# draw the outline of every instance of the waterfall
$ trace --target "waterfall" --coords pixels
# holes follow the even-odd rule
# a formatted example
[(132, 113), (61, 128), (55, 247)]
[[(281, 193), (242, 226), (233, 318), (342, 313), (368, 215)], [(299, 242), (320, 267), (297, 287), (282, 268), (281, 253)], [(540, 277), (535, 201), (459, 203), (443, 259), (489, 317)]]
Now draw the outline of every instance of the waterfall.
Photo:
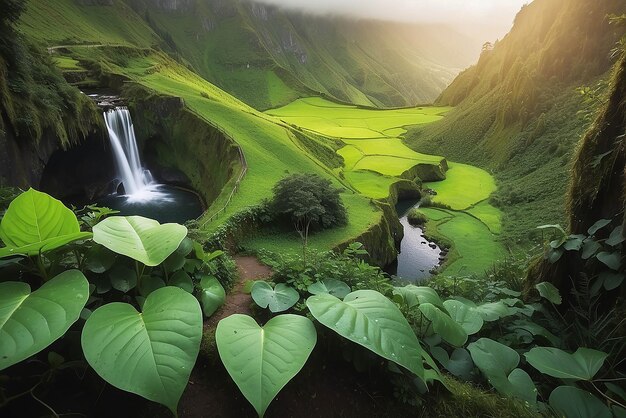
[(118, 172), (117, 175), (122, 182), (127, 195), (139, 195), (154, 185), (154, 181), (150, 172), (142, 167), (140, 156), (138, 150), (135, 134), (129, 110), (125, 107), (118, 107), (104, 112), (104, 117)]

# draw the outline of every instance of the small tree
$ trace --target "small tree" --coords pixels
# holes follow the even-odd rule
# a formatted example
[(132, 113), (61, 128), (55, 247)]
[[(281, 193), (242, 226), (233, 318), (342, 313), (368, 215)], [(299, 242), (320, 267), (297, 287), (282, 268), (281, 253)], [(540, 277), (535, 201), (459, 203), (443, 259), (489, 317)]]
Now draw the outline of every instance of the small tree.
[(347, 224), (347, 213), (340, 197), (341, 190), (333, 187), (330, 181), (313, 174), (294, 174), (279, 181), (273, 188), (274, 196), (271, 206), (274, 213), (288, 217), (294, 225), (302, 240), (303, 246), (303, 257), (306, 265), (306, 250), (308, 243), (309, 231), (317, 229), (324, 229)]

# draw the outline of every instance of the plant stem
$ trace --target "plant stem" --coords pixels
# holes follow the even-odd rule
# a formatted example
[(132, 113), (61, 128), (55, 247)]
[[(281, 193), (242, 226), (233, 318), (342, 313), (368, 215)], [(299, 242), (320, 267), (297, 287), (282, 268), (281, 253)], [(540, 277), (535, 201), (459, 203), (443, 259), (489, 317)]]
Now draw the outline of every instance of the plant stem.
[(626, 405), (623, 404), (613, 399), (601, 391), (594, 383), (595, 382), (590, 382), (591, 384), (598, 393), (602, 396), (610, 401), (614, 404), (626, 409)]

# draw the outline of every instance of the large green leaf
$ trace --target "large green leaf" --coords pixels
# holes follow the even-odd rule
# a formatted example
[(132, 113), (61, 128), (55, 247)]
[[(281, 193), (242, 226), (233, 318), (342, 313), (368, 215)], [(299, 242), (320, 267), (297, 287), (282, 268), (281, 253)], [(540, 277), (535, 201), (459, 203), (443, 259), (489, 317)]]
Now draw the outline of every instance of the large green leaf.
[(560, 294), (558, 290), (552, 283), (548, 282), (542, 282), (535, 285), (535, 289), (536, 288), (540, 294), (540, 296), (546, 299), (553, 304), (558, 305), (562, 304), (562, 299)]
[(552, 408), (563, 416), (569, 418), (612, 418), (612, 413), (604, 403), (590, 393), (572, 386), (560, 386), (553, 390), (549, 398), (549, 403)]
[(562, 350), (556, 348), (536, 347), (525, 354), (527, 362), (542, 373), (558, 378), (580, 380), (591, 380), (604, 364), (607, 354), (596, 350), (585, 348), (579, 348), (574, 354), (570, 354)]
[(422, 303), (429, 303), (440, 308), (443, 308), (443, 303), (436, 291), (431, 288), (412, 285), (408, 285), (403, 287), (395, 287), (394, 292), (401, 295), (409, 308), (415, 307)]
[(96, 310), (88, 319), (84, 327), (81, 340), (84, 353), (88, 362), (101, 377), (115, 387), (138, 395), (166, 406), (175, 413), (178, 402), (186, 386), (199, 351), (202, 334), (202, 313), (198, 302), (194, 296), (177, 287), (165, 287), (150, 293), (143, 306), (143, 313), (139, 313), (132, 305), (124, 303), (110, 303)]
[(300, 296), (297, 290), (283, 283), (279, 283), (273, 289), (270, 284), (264, 281), (258, 281), (252, 286), (251, 295), (254, 301), (262, 308), (269, 308), (271, 312), (275, 313), (285, 311), (295, 305), (298, 301)]
[(501, 301), (491, 302), (480, 305), (473, 309), (482, 317), (485, 322), (491, 322), (496, 321), (502, 318), (510, 316), (515, 314), (519, 311), (515, 308), (509, 307)]
[(433, 330), (444, 340), (456, 347), (460, 347), (464, 345), (468, 338), (468, 335), (461, 325), (452, 319), (449, 315), (430, 303), (424, 303), (419, 305), (419, 309), (428, 320), (432, 322)]
[(351, 292), (350, 288), (345, 282), (335, 279), (326, 279), (312, 284), (307, 288), (308, 292), (314, 295), (323, 293), (327, 293), (341, 299)]
[(480, 331), (484, 324), (484, 321), (481, 315), (471, 306), (457, 300), (448, 300), (444, 302), (444, 306), (451, 318), (461, 326), (465, 331), (469, 335), (475, 334)]
[(0, 237), (7, 247), (0, 248), (0, 258), (9, 256), (22, 255), (36, 255), (41, 252), (53, 250), (74, 241), (91, 237), (91, 233), (81, 232), (78, 221), (74, 213), (59, 201), (46, 194), (35, 190), (31, 188), (14, 199), (9, 206), (0, 224)]
[(187, 234), (187, 228), (181, 225), (172, 223), (160, 225), (158, 221), (137, 216), (128, 217), (110, 217), (99, 223), (93, 229), (93, 234), (94, 241), (119, 254), (127, 256), (148, 266), (156, 266), (162, 263), (177, 249)]
[(498, 342), (487, 338), (482, 338), (475, 342), (468, 345), (468, 348), (477, 367), (488, 377), (503, 374), (507, 375), (515, 369), (519, 363), (520, 357), (518, 353), (513, 349)]
[(224, 304), (226, 295), (225, 291), (218, 279), (212, 276), (206, 276), (201, 278), (200, 285), (201, 289), (200, 300), (205, 317), (210, 317), (220, 307)]
[(475, 364), (487, 378), (494, 388), (504, 395), (516, 397), (524, 400), (532, 404), (536, 404), (537, 390), (532, 380), (524, 370), (516, 368), (519, 363), (520, 357), (518, 353), (513, 349), (498, 342), (487, 338), (482, 338), (475, 342), (468, 345), (468, 349)]
[(342, 301), (332, 295), (326, 294), (311, 296), (306, 303), (312, 315), (322, 324), (346, 338), (370, 350), (375, 353), (408, 369), (423, 380), (425, 379), (422, 358), (422, 350), (414, 332), (396, 305), (381, 294), (372, 290), (361, 290), (349, 294)]
[(6, 282), (0, 283), (0, 371), (29, 357), (41, 351), (63, 335), (78, 318), (89, 297), (89, 283), (80, 271), (74, 270), (69, 270), (55, 277), (47, 282), (37, 290), (31, 293), (30, 285), (20, 282)]
[(470, 354), (465, 348), (456, 348), (449, 357), (448, 354), (442, 347), (432, 347), (431, 353), (444, 367), (446, 369), (454, 375), (468, 381), (471, 380), (471, 375), (474, 365)]
[(228, 372), (248, 401), (252, 404), (259, 416), (263, 416), (268, 406), (278, 393), (304, 366), (317, 341), (317, 334), (314, 326), (308, 318), (296, 315), (281, 315), (273, 318), (263, 327), (259, 326), (253, 318), (244, 315), (236, 314), (221, 320), (216, 331), (216, 342), (220, 356)]

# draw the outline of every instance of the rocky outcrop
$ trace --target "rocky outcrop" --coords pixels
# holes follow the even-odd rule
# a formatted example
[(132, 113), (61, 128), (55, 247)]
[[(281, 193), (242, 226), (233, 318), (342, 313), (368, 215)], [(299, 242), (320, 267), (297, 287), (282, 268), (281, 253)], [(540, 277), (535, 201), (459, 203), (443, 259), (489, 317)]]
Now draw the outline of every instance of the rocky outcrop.
[(129, 92), (130, 106), (137, 137), (140, 142), (146, 164), (163, 181), (170, 183), (191, 185), (199, 194), (208, 206), (216, 199), (230, 180), (240, 172), (240, 157), (237, 145), (216, 128), (186, 108), (183, 101), (177, 97), (155, 96), (149, 92), (140, 88), (136, 88)]

